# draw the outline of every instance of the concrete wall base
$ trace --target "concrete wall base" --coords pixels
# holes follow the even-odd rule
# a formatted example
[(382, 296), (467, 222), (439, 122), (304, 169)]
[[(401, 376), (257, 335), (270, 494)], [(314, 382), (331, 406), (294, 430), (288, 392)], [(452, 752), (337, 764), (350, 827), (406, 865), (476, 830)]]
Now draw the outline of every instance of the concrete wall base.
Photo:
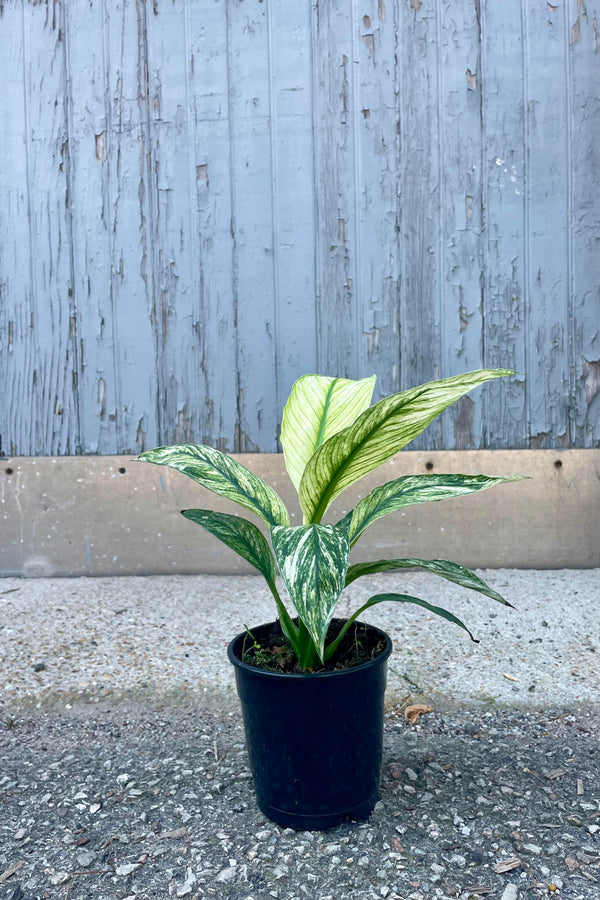
[[(95, 456), (91, 457), (23, 458), (3, 459), (0, 465), (0, 575), (51, 576), (188, 573), (236, 574), (254, 570), (198, 526), (179, 516), (182, 508), (205, 507), (234, 512), (234, 506), (167, 468), (139, 463), (131, 456)], [(600, 450), (487, 451), (404, 451), (338, 498), (327, 515), (328, 521), (336, 521), (374, 486), (405, 474), (449, 473), (524, 474), (532, 480), (505, 484), (473, 496), (414, 506), (381, 519), (369, 529), (355, 548), (353, 560), (398, 557), (448, 558), (475, 568), (583, 568), (600, 566)], [(238, 460), (272, 484), (293, 512), (292, 523), (301, 521), (294, 490), (284, 470), (283, 456), (275, 454), (238, 455)]]

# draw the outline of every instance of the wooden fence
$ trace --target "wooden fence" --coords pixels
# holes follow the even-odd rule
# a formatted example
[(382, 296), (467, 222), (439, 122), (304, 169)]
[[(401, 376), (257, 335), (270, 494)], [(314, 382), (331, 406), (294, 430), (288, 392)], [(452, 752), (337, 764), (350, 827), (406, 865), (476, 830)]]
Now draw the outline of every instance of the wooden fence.
[(378, 374), (376, 397), (434, 378), (484, 366), (514, 367), (518, 374), (465, 400), (414, 446), (438, 448), (593, 448), (600, 440), (600, 0), (125, 0), (0, 0), (0, 451), (7, 456), (134, 453), (157, 444), (193, 440), (237, 452), (276, 450), (281, 408), (295, 377), (311, 371), (355, 377)]

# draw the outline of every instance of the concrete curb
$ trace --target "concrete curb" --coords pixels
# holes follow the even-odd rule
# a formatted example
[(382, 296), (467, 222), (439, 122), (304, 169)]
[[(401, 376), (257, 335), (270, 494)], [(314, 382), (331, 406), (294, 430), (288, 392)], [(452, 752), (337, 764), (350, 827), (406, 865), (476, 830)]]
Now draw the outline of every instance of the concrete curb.
[[(211, 710), (236, 707), (233, 673), (226, 657), (226, 643), (246, 625), (252, 626), (274, 618), (274, 606), (261, 578), (250, 576), (215, 576), (211, 575), (56, 579), (5, 579), (0, 582), (0, 651), (2, 658), (2, 707), (7, 710), (34, 704), (43, 707), (114, 698), (168, 698), (170, 702), (189, 701)], [(435, 577), (414, 571), (362, 579), (342, 599), (335, 613), (346, 616), (375, 592), (404, 591), (455, 612), (481, 641), (474, 645), (463, 631), (415, 607), (375, 606), (364, 618), (389, 632), (396, 646), (389, 662), (388, 703), (398, 705), (423, 699), (439, 709), (476, 704), (519, 706), (531, 708), (566, 707), (600, 703), (600, 570), (523, 570), (501, 569), (479, 573), (517, 607), (514, 611)]]

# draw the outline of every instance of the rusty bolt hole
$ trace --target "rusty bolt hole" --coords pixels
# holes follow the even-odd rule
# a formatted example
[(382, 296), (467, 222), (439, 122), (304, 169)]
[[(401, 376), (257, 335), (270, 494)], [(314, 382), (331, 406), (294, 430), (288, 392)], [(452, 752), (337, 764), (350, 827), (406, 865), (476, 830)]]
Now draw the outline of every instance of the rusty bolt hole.
[(13, 474), (13, 470), (11, 467), (7, 467), (6, 470), (5, 469), (7, 475), (11, 475)]
[(556, 469), (560, 469), (562, 466), (563, 465), (562, 460), (558, 459), (554, 462), (554, 465)]
[(126, 472), (126, 468), (124, 467), (119, 467), (119, 470), (118, 470), (121, 475), (124, 475)]
[(435, 467), (434, 466), (433, 462), (429, 461), (428, 461), (425, 466), (425, 467), (427, 470), (431, 470)]

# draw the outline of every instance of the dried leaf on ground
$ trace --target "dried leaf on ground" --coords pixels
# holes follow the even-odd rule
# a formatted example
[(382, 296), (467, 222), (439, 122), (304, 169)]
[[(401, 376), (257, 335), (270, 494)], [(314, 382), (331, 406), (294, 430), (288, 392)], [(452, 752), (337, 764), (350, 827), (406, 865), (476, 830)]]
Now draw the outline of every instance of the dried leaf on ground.
[(14, 874), (16, 874), (24, 865), (24, 861), (18, 861), (18, 862), (11, 864), (5, 871), (0, 874), (0, 884), (4, 883), (4, 882)]
[(409, 724), (414, 725), (418, 724), (420, 716), (426, 714), (433, 712), (433, 708), (423, 704), (417, 704), (406, 707), (404, 711), (405, 720), (409, 722)]
[(189, 834), (189, 829), (186, 827), (181, 827), (173, 831), (159, 833), (158, 837), (162, 839), (175, 839), (185, 837)]
[(504, 873), (515, 869), (521, 866), (521, 862), (520, 858), (516, 857), (510, 857), (492, 866), (493, 871), (497, 873)]

